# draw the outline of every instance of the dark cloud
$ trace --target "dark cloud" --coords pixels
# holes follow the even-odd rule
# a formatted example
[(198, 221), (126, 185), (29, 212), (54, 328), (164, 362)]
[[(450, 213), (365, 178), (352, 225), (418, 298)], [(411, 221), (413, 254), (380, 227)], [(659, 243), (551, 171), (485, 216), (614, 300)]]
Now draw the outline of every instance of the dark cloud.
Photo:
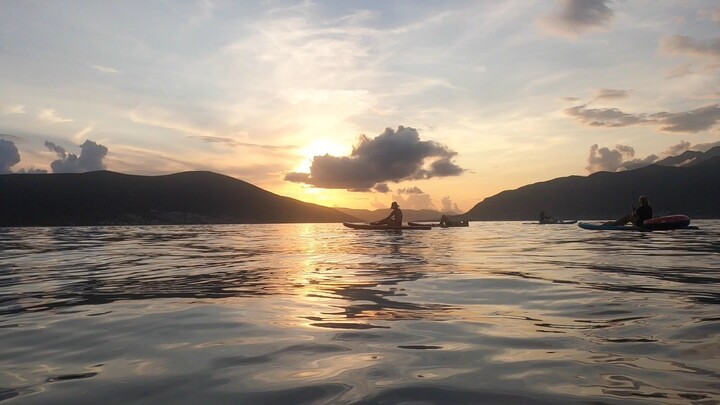
[(662, 112), (650, 114), (631, 114), (623, 112), (616, 108), (608, 108), (592, 109), (582, 105), (566, 109), (565, 113), (575, 118), (580, 122), (593, 126), (602, 127), (623, 127), (641, 124), (658, 125), (662, 131), (671, 132), (681, 132), (694, 133), (710, 129), (720, 122), (720, 107), (718, 103), (683, 112), (677, 113)]
[(96, 143), (90, 140), (87, 140), (80, 146), (81, 150), (80, 156), (67, 152), (60, 146), (48, 141), (44, 142), (46, 147), (57, 154), (58, 159), (52, 162), (51, 166), (53, 173), (78, 173), (91, 171), (104, 170), (106, 167), (103, 161), (108, 152), (107, 147)]
[(614, 13), (608, 6), (610, 0), (560, 0), (560, 9), (554, 13), (540, 18), (538, 22), (543, 29), (550, 33), (565, 36), (578, 36), (593, 30), (604, 29), (612, 20)]
[(689, 132), (694, 133), (709, 129), (720, 121), (720, 105), (715, 104), (680, 113), (668, 113), (664, 112), (651, 115), (653, 118), (657, 118), (663, 126), (661, 130), (671, 132)]
[(386, 193), (390, 191), (389, 186), (385, 183), (377, 183), (379, 184), (375, 184), (374, 189), (373, 187), (374, 191), (376, 191), (382, 193)]
[(309, 173), (290, 172), (285, 176), (285, 180), (309, 184), (319, 188), (346, 189), (353, 191), (368, 191), (378, 183), (395, 182), (458, 175), (465, 171), (451, 161), (458, 154), (435, 141), (421, 141), (416, 129), (399, 126), (397, 131), (387, 128), (383, 133), (372, 139), (362, 135), (350, 156), (339, 157), (328, 155), (314, 156)]
[(11, 167), (20, 162), (20, 157), (19, 152), (13, 141), (2, 139), (0, 139), (0, 174), (4, 174), (11, 173)]
[(660, 47), (662, 51), (668, 54), (683, 55), (698, 57), (720, 58), (720, 38), (718, 38), (707, 40), (697, 40), (687, 36), (682, 36), (676, 35), (663, 38)]
[(644, 114), (636, 115), (625, 113), (616, 108), (599, 108), (601, 109), (586, 108), (586, 104), (565, 109), (566, 114), (576, 118), (580, 122), (593, 126), (610, 127), (621, 127), (648, 122)]

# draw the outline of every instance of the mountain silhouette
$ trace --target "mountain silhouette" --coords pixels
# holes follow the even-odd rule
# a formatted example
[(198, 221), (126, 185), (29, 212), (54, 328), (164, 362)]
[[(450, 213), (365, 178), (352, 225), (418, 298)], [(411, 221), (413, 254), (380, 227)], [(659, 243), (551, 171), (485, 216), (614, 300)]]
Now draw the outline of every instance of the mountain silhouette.
[(246, 182), (212, 172), (186, 172), (162, 176), (142, 176), (122, 174), (108, 171), (97, 171), (77, 174), (12, 174), (0, 175), (0, 226), (34, 226), (162, 224), (243, 223), (311, 223), (357, 221), (357, 218), (334, 209), (273, 194)]
[(558, 219), (613, 219), (631, 211), (633, 205), (637, 206), (640, 194), (648, 196), (656, 216), (671, 214), (684, 214), (694, 218), (720, 218), (720, 156), (712, 156), (695, 163), (681, 167), (656, 164), (632, 170), (617, 172), (599, 172), (586, 176), (570, 176), (524, 186), (514, 190), (504, 191), (477, 204), (465, 214), (470, 220), (536, 220), (541, 211), (548, 212)]

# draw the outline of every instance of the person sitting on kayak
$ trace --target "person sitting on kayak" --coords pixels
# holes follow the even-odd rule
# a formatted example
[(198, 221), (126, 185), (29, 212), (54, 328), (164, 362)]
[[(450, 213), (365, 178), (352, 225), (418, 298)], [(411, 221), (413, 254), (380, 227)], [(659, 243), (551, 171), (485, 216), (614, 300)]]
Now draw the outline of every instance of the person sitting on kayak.
[(397, 202), (392, 202), (391, 207), (392, 210), (389, 216), (379, 221), (371, 222), (372, 225), (391, 225), (395, 226), (402, 225), (402, 221), (403, 215), (401, 211)]
[(624, 225), (628, 223), (632, 223), (637, 226), (642, 226), (645, 220), (653, 218), (653, 213), (652, 208), (649, 204), (648, 197), (644, 196), (640, 196), (639, 201), (641, 205), (637, 209), (633, 208), (633, 212), (617, 220), (604, 223), (604, 225), (611, 225), (620, 226)]
[(556, 219), (550, 215), (546, 215), (544, 211), (541, 211), (540, 215), (539, 216), (539, 222), (540, 224), (557, 223)]

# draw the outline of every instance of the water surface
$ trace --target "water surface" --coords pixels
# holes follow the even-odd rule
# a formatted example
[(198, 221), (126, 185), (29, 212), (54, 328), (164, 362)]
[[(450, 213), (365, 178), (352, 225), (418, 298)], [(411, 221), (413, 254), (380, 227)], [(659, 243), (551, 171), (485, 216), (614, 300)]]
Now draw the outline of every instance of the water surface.
[(0, 228), (0, 401), (10, 404), (97, 403), (265, 403), (270, 404), (337, 403), (550, 403), (719, 404), (720, 395), (720, 221), (695, 221), (701, 230), (645, 233), (585, 231), (574, 225), (528, 225), (517, 222), (473, 222), (470, 227), (398, 232), (354, 231), (337, 224), (27, 228)]

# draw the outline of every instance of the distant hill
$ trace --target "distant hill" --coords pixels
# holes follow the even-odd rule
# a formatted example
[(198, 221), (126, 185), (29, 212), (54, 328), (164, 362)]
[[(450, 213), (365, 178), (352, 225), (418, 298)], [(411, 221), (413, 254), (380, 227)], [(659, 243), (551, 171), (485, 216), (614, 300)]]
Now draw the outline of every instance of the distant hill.
[[(360, 209), (340, 208), (336, 208), (337, 210), (361, 219), (366, 222), (376, 221), (387, 217), (390, 213), (391, 209), (382, 209), (372, 210)], [(401, 207), (403, 215), (403, 222), (414, 221), (438, 221), (443, 214), (441, 212), (433, 210), (420, 210), (404, 209)], [(452, 218), (456, 216), (456, 214), (445, 214)]]
[(12, 174), (0, 175), (0, 226), (52, 226), (75, 225), (243, 223), (310, 223), (358, 221), (357, 218), (334, 209), (273, 194), (246, 182), (212, 172), (187, 172), (163, 176), (137, 176), (105, 171), (77, 174)]
[(670, 214), (685, 214), (693, 218), (720, 218), (720, 156), (712, 156), (696, 163), (681, 167), (656, 164), (633, 170), (618, 172), (600, 172), (587, 176), (570, 176), (524, 186), (515, 190), (505, 191), (482, 201), (465, 214), (471, 220), (537, 220), (538, 214), (544, 210), (559, 219), (606, 219), (615, 218), (630, 212), (632, 204), (637, 205), (638, 195), (648, 195), (656, 216)]

